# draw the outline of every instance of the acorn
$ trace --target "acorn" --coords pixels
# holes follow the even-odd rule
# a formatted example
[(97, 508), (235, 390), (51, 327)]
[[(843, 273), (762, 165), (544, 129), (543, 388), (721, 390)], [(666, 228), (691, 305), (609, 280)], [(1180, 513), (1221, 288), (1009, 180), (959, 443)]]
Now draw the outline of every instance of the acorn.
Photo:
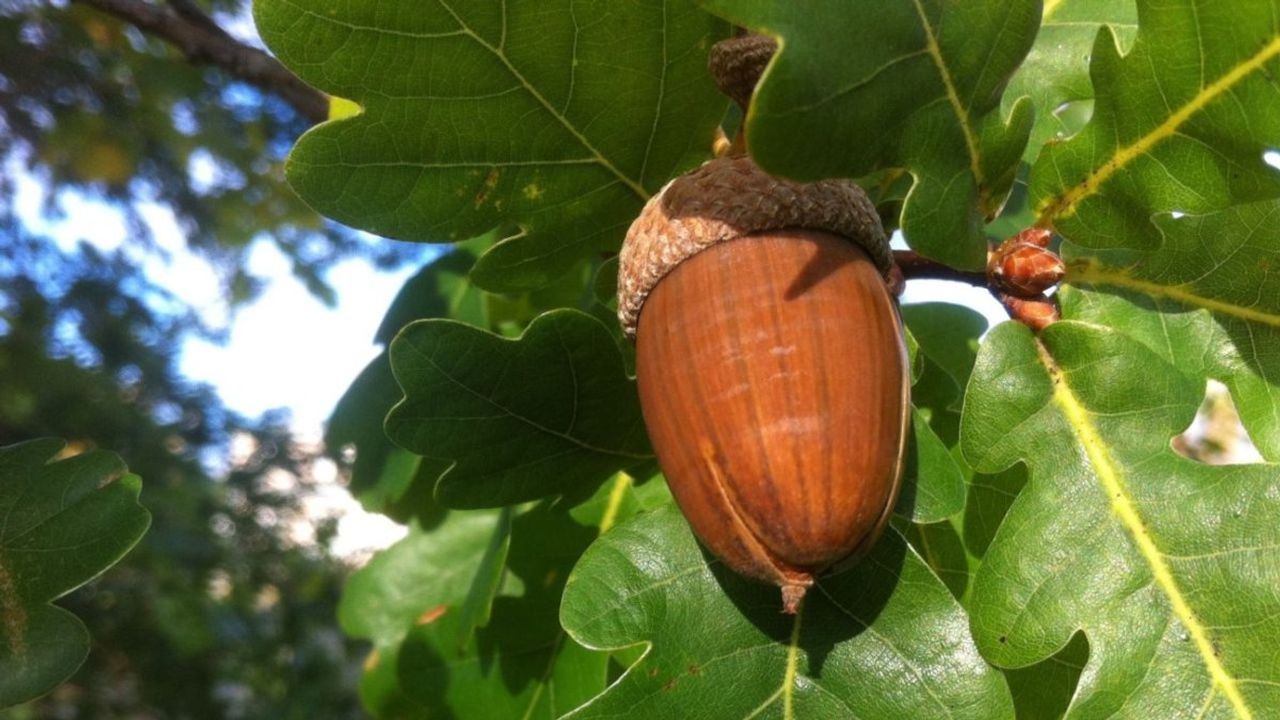
[(856, 560), (878, 539), (891, 515), (900, 486), (910, 407), (908, 360), (896, 298), (885, 285), (894, 262), (874, 205), (856, 184), (835, 179), (803, 184), (768, 176), (746, 156), (718, 158), (668, 184), (648, 202), (629, 231), (619, 257), (619, 319), (636, 344), (636, 374), (643, 416), (660, 465), (678, 505), (703, 545), (736, 573), (781, 587), (784, 612), (795, 613), (818, 574)]

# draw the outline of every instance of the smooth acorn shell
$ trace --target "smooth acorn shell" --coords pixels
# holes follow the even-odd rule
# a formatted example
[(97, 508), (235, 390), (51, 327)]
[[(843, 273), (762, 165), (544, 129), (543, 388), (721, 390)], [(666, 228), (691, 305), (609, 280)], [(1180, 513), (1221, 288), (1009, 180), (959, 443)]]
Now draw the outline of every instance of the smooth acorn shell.
[(738, 573), (783, 587), (784, 611), (793, 612), (816, 574), (865, 550), (881, 534), (895, 502), (900, 482), (909, 408), (909, 380), (904, 338), (896, 302), (887, 289), (881, 272), (861, 249), (843, 237), (820, 231), (786, 230), (755, 233), (712, 246), (683, 261), (656, 284), (638, 316), (636, 372), (643, 415), (657, 456), (678, 505), (705, 546)]

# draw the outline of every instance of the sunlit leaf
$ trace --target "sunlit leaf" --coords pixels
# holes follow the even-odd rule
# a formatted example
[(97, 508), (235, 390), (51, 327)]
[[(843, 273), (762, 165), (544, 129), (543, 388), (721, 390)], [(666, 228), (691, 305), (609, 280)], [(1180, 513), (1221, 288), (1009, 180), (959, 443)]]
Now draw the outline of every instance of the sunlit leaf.
[(353, 3), (336, 0), (261, 0), (253, 6), (261, 35), (282, 61), (320, 89), (357, 102), (365, 111), (356, 117), (319, 126), (298, 141), (288, 164), (290, 182), (309, 203), (332, 218), (385, 236), (432, 242), (459, 240), (502, 226), (518, 225), (521, 231), (486, 254), (473, 275), (490, 289), (526, 289), (544, 285), (596, 252), (616, 249), (643, 202), (667, 180), (709, 156), (714, 131), (727, 101), (717, 94), (705, 70), (707, 48), (728, 32), (727, 25), (681, 0), (556, 5), (508, 1)]
[(797, 617), (780, 614), (778, 588), (744, 580), (704, 554), (681, 516), (673, 508), (651, 512), (614, 529), (589, 549), (571, 575), (560, 617), (566, 629), (581, 644), (603, 650), (648, 644), (648, 653), (603, 694), (572, 714), (571, 718), (806, 718), (1012, 718), (1012, 702), (1002, 676), (983, 662), (969, 636), (966, 616), (946, 589), (892, 529), (854, 570), (820, 580)]
[(1134, 247), (1149, 236), (1146, 226), (1152, 214), (1175, 211), (1197, 213), (1221, 210), (1232, 204), (1280, 196), (1280, 171), (1264, 163), (1263, 153), (1280, 145), (1280, 88), (1273, 79), (1280, 71), (1280, 10), (1274, 0), (1245, 0), (1227, 3), (1208, 0), (1174, 3), (1138, 0), (1139, 30), (1130, 52), (1123, 57), (1110, 27), (1103, 27), (1092, 48), (1090, 71), (1096, 100), (1091, 122), (1079, 133), (1064, 143), (1046, 146), (1032, 170), (1030, 194), (1041, 225), (1053, 227), (1070, 240), (1089, 247)]
[(1023, 461), (1031, 475), (995, 535), (978, 570), (970, 603), (974, 635), (985, 657), (1003, 667), (1019, 667), (1056, 654), (1081, 629), (1089, 640), (1089, 658), (1067, 716), (1110, 717), (1121, 714), (1155, 718), (1260, 717), (1280, 706), (1280, 666), (1273, 661), (1280, 634), (1280, 473), (1274, 465), (1205, 466), (1173, 453), (1168, 440), (1188, 426), (1202, 398), (1203, 385), (1125, 334), (1096, 325), (1066, 321), (1054, 324), (1036, 338), (1023, 326), (1007, 323), (995, 328), (984, 343), (967, 396), (961, 436), (966, 457), (982, 472), (996, 472)]
[(1094, 42), (1101, 27), (1107, 25), (1123, 50), (1127, 51), (1137, 30), (1137, 12), (1134, 0), (1047, 0), (1044, 5), (1041, 25), (1034, 44), (1023, 63), (1010, 81), (1004, 97), (1005, 110), (1010, 109), (1016, 99), (1025, 95), (1031, 98), (1035, 111), (1035, 121), (1024, 157), (1029, 162), (1034, 161), (1045, 141), (1061, 140), (1077, 132), (1092, 113), (1094, 90), (1089, 75), (1089, 63)]
[(372, 641), (375, 649), (367, 661), (361, 685), (361, 696), (366, 708), (379, 717), (406, 717), (406, 709), (421, 708), (400, 686), (398, 676), (400, 645), (413, 626), (435, 622), (452, 609), (454, 614), (465, 599), (472, 579), (480, 566), (487, 542), (499, 519), (497, 511), (453, 512), (439, 527), (429, 532), (412, 524), (408, 537), (379, 553), (347, 581), (339, 609), (339, 621), (347, 635)]
[(1067, 245), (1069, 287), (1062, 292), (1064, 314), (1121, 329), (1182, 370), (1226, 383), (1253, 441), (1266, 458), (1280, 459), (1280, 202), (1268, 201), (1236, 206), (1218, 213), (1184, 217), (1158, 216), (1146, 226), (1152, 251), (1087, 252)]
[(764, 0), (703, 0), (704, 7), (751, 29), (780, 37), (782, 48), (760, 84), (746, 121), (750, 153), (765, 170), (803, 180), (825, 177), (859, 177), (884, 168), (905, 168), (915, 179), (902, 210), (900, 224), (910, 246), (924, 254), (956, 267), (979, 268), (985, 261), (986, 243), (981, 231), (985, 221), (996, 214), (1014, 178), (1032, 121), (1031, 104), (1017, 103), (1006, 120), (999, 111), (1002, 89), (1032, 44), (1041, 15), (1035, 0), (944, 2), (934, 0), (795, 3)]

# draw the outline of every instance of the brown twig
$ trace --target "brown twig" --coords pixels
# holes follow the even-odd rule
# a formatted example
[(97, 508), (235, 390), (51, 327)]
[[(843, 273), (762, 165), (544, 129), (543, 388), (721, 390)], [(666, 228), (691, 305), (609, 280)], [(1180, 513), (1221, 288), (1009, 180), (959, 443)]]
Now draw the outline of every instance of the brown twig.
[(982, 287), (988, 286), (988, 281), (986, 273), (981, 271), (967, 271), (959, 270), (930, 259), (912, 251), (900, 251), (893, 251), (894, 260), (905, 279), (936, 279), (956, 281)]
[[(1008, 277), (997, 276), (1000, 265), (989, 266), (987, 272), (958, 270), (929, 259), (911, 251), (894, 251), (894, 258), (903, 283), (910, 279), (936, 279), (956, 281), (987, 288), (996, 299), (1005, 307), (1011, 318), (1028, 326), (1038, 332), (1060, 318), (1056, 301), (1042, 294), (1043, 287), (1037, 287), (1035, 292), (1009, 293), (1004, 288), (1010, 284)], [(1037, 256), (1036, 269), (1047, 261)], [(1046, 251), (1044, 255), (1061, 263), (1056, 256)], [(1049, 286), (1061, 279), (1060, 274)], [(1002, 257), (997, 251), (992, 257)]]
[(235, 77), (281, 97), (288, 102), (303, 116), (314, 123), (326, 120), (328, 112), (328, 97), (303, 82), (268, 53), (242, 43), (231, 36), (190, 0), (171, 0), (166, 5), (142, 0), (72, 0), (95, 8), (129, 23), (143, 31), (167, 41), (179, 50), (191, 63), (215, 66)]

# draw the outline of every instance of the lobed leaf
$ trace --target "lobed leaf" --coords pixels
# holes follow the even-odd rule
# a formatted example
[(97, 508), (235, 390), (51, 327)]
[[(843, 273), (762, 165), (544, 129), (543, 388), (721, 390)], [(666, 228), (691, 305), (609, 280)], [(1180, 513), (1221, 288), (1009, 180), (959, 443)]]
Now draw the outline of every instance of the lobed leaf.
[(287, 166), (289, 180), (307, 202), (332, 219), (389, 237), (432, 242), (463, 240), (501, 226), (519, 225), (519, 231), (486, 253), (473, 273), (477, 283), (489, 289), (508, 291), (542, 287), (594, 253), (616, 249), (644, 201), (669, 179), (706, 158), (726, 102), (717, 93), (705, 70), (707, 48), (729, 30), (724, 23), (679, 0), (551, 5), (531, 0), (348, 2), (341, 0), (258, 0), (253, 7), (261, 36), (286, 65), (323, 91), (356, 101), (364, 110), (357, 116), (321, 125), (299, 139)]
[(499, 521), (498, 511), (453, 512), (436, 528), (428, 533), (414, 523), (404, 539), (376, 555), (346, 583), (338, 610), (339, 621), (346, 635), (371, 640), (375, 648), (366, 662), (360, 689), (363, 705), (378, 718), (422, 715), (423, 707), (402, 689), (399, 681), (400, 645), (413, 627), (434, 622), (452, 609), (454, 616), (468, 595), (470, 582), (480, 567), (487, 543)]
[(1064, 249), (1068, 264), (1068, 287), (1061, 293), (1064, 315), (1120, 329), (1184, 372), (1221, 381), (1230, 388), (1242, 420), (1262, 454), (1273, 461), (1280, 457), (1280, 200), (1236, 205), (1223, 211), (1199, 216), (1156, 216), (1147, 227), (1152, 251), (1089, 252), (1068, 244)]
[[(650, 491), (636, 492), (629, 477), (619, 475), (588, 500), (570, 509), (562, 502), (545, 502), (519, 513), (507, 524), (496, 511), (453, 512), (439, 529), (428, 534), (415, 529), (406, 540), (379, 555), (354, 576), (342, 601), (341, 616), (348, 633), (373, 639), (378, 648), (367, 664), (361, 690), (369, 711), (380, 717), (419, 717), (441, 715), (467, 720), (506, 717), (558, 717), (602, 690), (605, 685), (608, 656), (583, 648), (564, 635), (557, 620), (560, 599), (568, 571), (589, 544), (618, 520), (643, 508)], [(485, 587), (487, 620), (477, 630), (475, 609), (476, 587)], [(510, 548), (500, 562), (494, 562), (493, 538), (509, 538)]]
[(785, 3), (762, 0), (701, 0), (704, 7), (752, 30), (780, 37), (781, 48), (761, 82), (745, 122), (750, 153), (766, 171), (805, 180), (833, 177), (858, 177), (886, 168), (904, 168), (915, 180), (902, 209), (900, 225), (909, 244), (919, 252), (952, 266), (975, 269), (986, 263), (983, 224), (997, 213), (1012, 183), (1033, 120), (1030, 103), (1014, 103), (1007, 120), (1000, 117), (999, 108), (1003, 88), (1031, 46), (1040, 18), (1040, 4), (1034, 0), (943, 2), (937, 0)]
[(139, 541), (150, 524), (150, 514), (137, 502), (142, 483), (137, 476), (128, 474), (123, 462), (113, 453), (97, 451), (50, 463), (65, 445), (60, 439), (41, 439), (0, 448), (0, 708), (22, 703), (46, 693), (71, 676), (89, 654), (90, 636), (82, 622), (70, 613), (49, 603), (93, 579), (118, 561)]
[(1077, 133), (1092, 113), (1094, 92), (1089, 73), (1092, 46), (1102, 27), (1106, 26), (1125, 52), (1131, 47), (1138, 23), (1135, 0), (1047, 0), (1044, 4), (1040, 28), (1030, 52), (1010, 81), (1004, 96), (1005, 112), (1011, 111), (1016, 100), (1024, 96), (1030, 97), (1035, 113), (1035, 120), (1024, 156), (1025, 161), (1034, 162), (1044, 144), (1051, 141), (1060, 141)]
[[(367, 511), (380, 512), (403, 522), (416, 515), (420, 521), (428, 522), (441, 511), (430, 500), (437, 478), (449, 467), (447, 462), (417, 457), (392, 445), (382, 428), (386, 415), (402, 397), (385, 351), (371, 360), (339, 399), (326, 425), (325, 443), (330, 453), (338, 453), (348, 445), (356, 452), (349, 488)], [(468, 282), (467, 275), (480, 251), (489, 244), (490, 238), (480, 238), (463, 244), (428, 264), (406, 281), (396, 296), (375, 333), (374, 343), (387, 346), (402, 326), (420, 318), (447, 317), (486, 328), (491, 314), (485, 295)]]
[(1280, 196), (1280, 172), (1264, 163), (1263, 153), (1280, 145), (1280, 88), (1273, 79), (1280, 70), (1280, 7), (1275, 0), (1245, 0), (1227, 3), (1209, 0), (1175, 3), (1138, 0), (1139, 29), (1131, 52), (1122, 56), (1112, 30), (1105, 25), (1094, 42), (1090, 70), (1096, 101), (1091, 121), (1069, 141), (1044, 147), (1031, 173), (1030, 192), (1041, 226), (1051, 226), (1071, 241), (1092, 248), (1135, 247), (1150, 236), (1146, 228), (1150, 215), (1169, 212), (1200, 213), (1222, 210), (1230, 205)]
[(911, 435), (907, 449), (903, 482), (895, 512), (917, 523), (932, 523), (941, 521), (963, 509), (965, 498), (965, 479), (947, 447), (930, 426), (926, 418), (920, 411), (913, 408), (911, 422)]
[(507, 339), (449, 320), (425, 320), (407, 326), (390, 346), (391, 366), (406, 395), (387, 417), (387, 434), (398, 445), (422, 456), (450, 460), (454, 465), (441, 477), (435, 495), (449, 507), (499, 506), (562, 493), (572, 493), (651, 458), (634, 384), (624, 371), (621, 353), (609, 331), (598, 319), (573, 310), (556, 310), (538, 317), (518, 339)]
[(970, 607), (974, 636), (985, 657), (1004, 667), (1017, 668), (1056, 654), (1081, 629), (1088, 638), (1089, 657), (1067, 715), (1072, 718), (1128, 716), (1169, 718), (1258, 717), (1280, 705), (1280, 669), (1273, 657), (1280, 635), (1280, 479), (1273, 465), (1207, 467), (1176, 455), (1169, 440), (1189, 424), (1201, 400), (1203, 384), (1120, 331), (1072, 320), (1053, 324), (1036, 338), (1023, 326), (1006, 322), (992, 331), (983, 346), (969, 388), (961, 430), (964, 453), (978, 470), (991, 473), (1025, 462), (1031, 475), (993, 537), (974, 579)]
[(938, 580), (892, 529), (854, 570), (822, 579), (809, 593), (801, 613), (795, 617), (780, 615), (777, 588), (746, 581), (703, 553), (680, 514), (671, 508), (650, 512), (616, 528), (588, 549), (568, 580), (560, 618), (569, 635), (584, 646), (611, 650), (642, 644), (648, 651), (608, 690), (568, 716), (572, 718), (879, 718), (940, 717), (993, 719), (1012, 716), (1012, 702), (1002, 676), (983, 662), (968, 635), (965, 613)]

